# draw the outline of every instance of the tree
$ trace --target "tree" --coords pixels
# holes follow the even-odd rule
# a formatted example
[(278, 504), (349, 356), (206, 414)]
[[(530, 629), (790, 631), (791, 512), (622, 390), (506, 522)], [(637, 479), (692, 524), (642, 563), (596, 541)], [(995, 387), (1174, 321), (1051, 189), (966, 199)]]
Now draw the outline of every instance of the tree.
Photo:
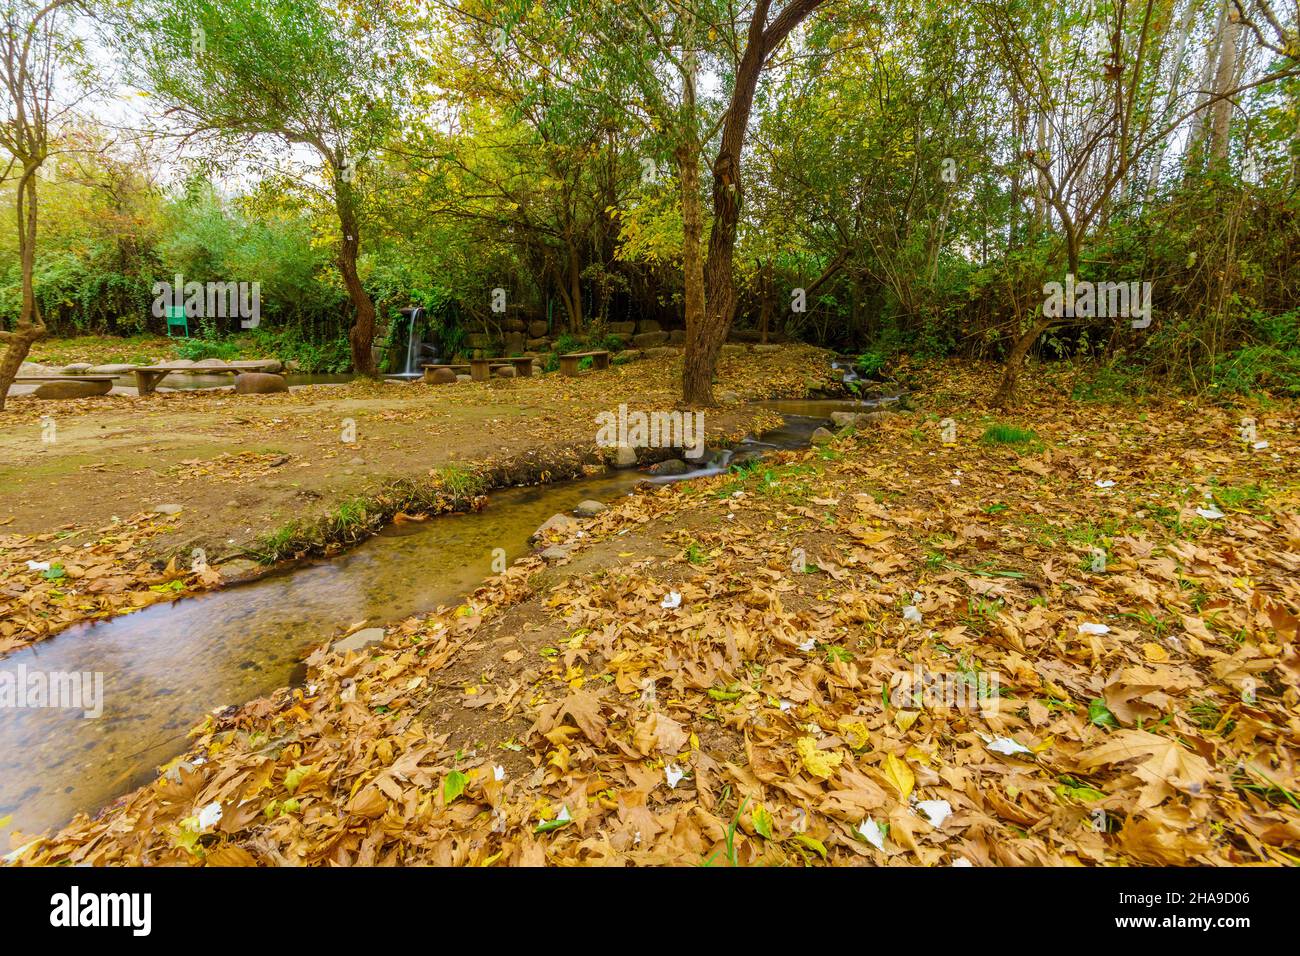
[[(685, 294), (686, 351), (683, 368), (682, 398), (690, 404), (713, 404), (712, 383), (720, 350), (734, 316), (737, 296), (733, 271), (735, 244), (741, 209), (741, 158), (760, 76), (789, 34), (826, 0), (790, 0), (775, 11), (772, 0), (756, 0), (747, 17), (720, 0), (635, 0), (619, 5), (605, 0), (558, 3), (549, 15), (569, 24), (563, 49), (578, 66), (561, 76), (567, 91), (589, 102), (617, 103), (641, 120), (648, 143), (666, 148), (677, 168), (681, 201), (683, 283)], [(709, 122), (696, 87), (706, 59), (712, 53), (718, 73), (730, 80), (730, 94), (715, 120)], [(700, 184), (701, 153), (719, 132), (720, 141), (713, 165), (713, 219), (706, 259), (703, 243), (704, 220)], [(557, 80), (557, 68), (532, 63), (538, 89)], [(518, 29), (531, 5), (527, 0), (516, 0), (510, 26)], [(589, 83), (588, 71), (599, 74), (600, 83)]]
[(6, 348), (0, 363), (0, 411), (4, 408), (6, 394), (34, 342), (46, 335), (46, 327), (36, 298), (33, 279), (38, 229), (38, 172), (50, 155), (52, 132), (70, 108), (54, 101), (56, 68), (76, 51), (77, 45), (65, 34), (60, 16), (75, 0), (54, 0), (33, 3), (26, 0), (5, 0), (0, 15), (0, 68), (2, 72), (6, 112), (0, 128), (0, 146), (9, 156), (0, 183), (17, 177), (15, 213), (22, 288), (20, 312), (12, 330), (0, 330), (0, 341)]
[(357, 265), (367, 220), (366, 166), (399, 130), (410, 65), (408, 35), (411, 24), (400, 6), (380, 0), (137, 0), (129, 9), (119, 37), (140, 67), (137, 80), (166, 105), (168, 119), (179, 127), (186, 142), (204, 141), (218, 154), (275, 140), (311, 155), (303, 181), (331, 205), (338, 226), (337, 265), (355, 314), (349, 337), (354, 370), (365, 377), (378, 375), (372, 351), (376, 322), (375, 306), (362, 282)]
[[(1169, 0), (1145, 0), (1130, 7), (1125, 0), (1112, 0), (1098, 13), (1089, 2), (1057, 7), (1041, 22), (1020, 22), (1015, 7), (988, 6), (999, 42), (997, 51), (1010, 82), (1049, 122), (1048, 147), (1027, 153), (1039, 179), (1040, 189), (1056, 221), (1066, 272), (1078, 276), (1084, 242), (1113, 212), (1113, 199), (1134, 181), (1139, 162), (1159, 148), (1191, 119), (1214, 124), (1209, 132), (1213, 156), (1226, 158), (1230, 98), (1256, 87), (1294, 76), (1300, 66), (1292, 55), (1265, 76), (1241, 83), (1235, 71), (1235, 54), (1227, 49), (1236, 43), (1240, 10), (1226, 6), (1220, 22), (1214, 89), (1195, 106), (1170, 118), (1168, 106), (1161, 110), (1154, 78), (1165, 50), (1181, 41), (1156, 27), (1170, 11)], [(1018, 374), (1029, 351), (1042, 334), (1055, 324), (1069, 324), (1043, 310), (1017, 332), (992, 403), (1003, 407), (1013, 402)], [(1031, 52), (1045, 48), (1043, 31), (1072, 33), (1078, 40), (1065, 46), (1062, 58), (1040, 62)], [(1068, 101), (1060, 93), (1076, 82)]]
[(771, 0), (757, 0), (749, 21), (744, 48), (736, 68), (729, 101), (721, 122), (721, 141), (712, 166), (713, 219), (704, 271), (706, 304), (702, 320), (687, 325), (686, 350), (683, 363), (683, 399), (689, 404), (714, 405), (712, 385), (720, 349), (733, 321), (737, 298), (733, 264), (742, 201), (741, 160), (758, 83), (764, 68), (792, 30), (826, 0), (789, 0), (769, 22), (772, 6)]

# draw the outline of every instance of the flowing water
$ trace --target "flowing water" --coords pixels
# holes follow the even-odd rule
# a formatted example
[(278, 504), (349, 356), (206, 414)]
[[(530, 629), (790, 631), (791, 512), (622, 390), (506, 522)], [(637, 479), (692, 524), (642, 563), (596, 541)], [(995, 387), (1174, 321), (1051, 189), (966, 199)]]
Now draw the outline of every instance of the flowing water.
[[(102, 673), (102, 716), (86, 719), (81, 709), (0, 708), (0, 817), (13, 813), (12, 828), (31, 834), (62, 824), (80, 810), (92, 811), (153, 778), (157, 767), (185, 750), (186, 732), (214, 709), (247, 701), (302, 678), (302, 653), (362, 621), (374, 627), (457, 602), (490, 575), (494, 549), (502, 548), (510, 561), (528, 552), (530, 535), (544, 520), (587, 499), (609, 501), (630, 491), (645, 474), (626, 470), (578, 481), (496, 491), (484, 511), (391, 528), (338, 558), (298, 567), (245, 584), (72, 629), (3, 660), (0, 670), (14, 674)], [(785, 415), (785, 425), (737, 448), (734, 455), (752, 457), (769, 449), (807, 446), (811, 432), (837, 410), (870, 407), (854, 402), (765, 402)], [(722, 470), (731, 456), (724, 452), (711, 465), (678, 477), (686, 480)]]
[(419, 322), (424, 310), (417, 306), (411, 313), (409, 320), (408, 333), (408, 344), (403, 373), (404, 377), (414, 377), (421, 372), (419, 367), (420, 359), (420, 337), (418, 333)]

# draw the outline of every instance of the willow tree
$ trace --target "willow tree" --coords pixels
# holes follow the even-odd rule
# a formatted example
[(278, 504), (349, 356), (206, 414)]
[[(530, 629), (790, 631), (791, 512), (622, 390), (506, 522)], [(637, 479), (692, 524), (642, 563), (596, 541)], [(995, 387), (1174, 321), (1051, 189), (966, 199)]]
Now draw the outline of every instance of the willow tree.
[(278, 145), (292, 148), (288, 162), (302, 166), (300, 181), (331, 205), (338, 223), (337, 265), (355, 314), (349, 337), (353, 366), (358, 375), (377, 376), (372, 350), (376, 324), (375, 305), (362, 284), (358, 264), (367, 217), (367, 165), (399, 130), (408, 89), (410, 24), (401, 5), (381, 0), (130, 0), (120, 34), (133, 79), (163, 103), (170, 128), (188, 143), (205, 145), (214, 159), (247, 158), (241, 151), (267, 152)]
[(4, 118), (0, 125), (0, 148), (5, 154), (0, 182), (15, 181), (15, 219), (21, 286), (19, 313), (11, 330), (0, 329), (0, 343), (6, 347), (0, 362), (0, 411), (4, 408), (6, 394), (34, 342), (45, 336), (46, 328), (35, 294), (34, 275), (38, 222), (38, 172), (51, 153), (51, 133), (70, 108), (54, 99), (57, 67), (77, 54), (78, 45), (65, 30), (61, 16), (76, 0), (4, 0), (0, 7), (0, 93), (4, 98)]

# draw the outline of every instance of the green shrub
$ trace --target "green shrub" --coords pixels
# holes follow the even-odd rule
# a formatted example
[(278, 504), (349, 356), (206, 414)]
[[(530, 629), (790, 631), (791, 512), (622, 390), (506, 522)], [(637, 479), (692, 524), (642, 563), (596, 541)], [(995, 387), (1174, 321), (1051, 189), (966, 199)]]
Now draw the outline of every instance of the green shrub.
[(178, 340), (176, 351), (178, 357), (186, 360), (197, 361), (213, 358), (220, 359), (227, 361), (238, 360), (241, 356), (241, 350), (235, 342), (227, 340), (219, 341), (196, 337)]

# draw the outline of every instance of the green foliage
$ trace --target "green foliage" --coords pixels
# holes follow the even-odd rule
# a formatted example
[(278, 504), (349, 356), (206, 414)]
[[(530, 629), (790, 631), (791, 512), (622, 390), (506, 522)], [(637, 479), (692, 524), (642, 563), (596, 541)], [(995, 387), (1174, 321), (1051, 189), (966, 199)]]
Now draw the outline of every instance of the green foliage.
[(1246, 321), (1249, 343), (1215, 357), (1211, 373), (1213, 386), (1230, 392), (1251, 393), (1265, 390), (1292, 397), (1300, 397), (1300, 308), (1271, 316), (1256, 312), (1250, 315)]
[(213, 341), (192, 337), (179, 340), (175, 348), (176, 354), (178, 358), (196, 361), (215, 358), (229, 361), (241, 359), (241, 350), (237, 344), (232, 341)]
[(1033, 431), (1006, 424), (995, 424), (987, 427), (980, 440), (987, 444), (1028, 444), (1038, 440), (1038, 436)]

